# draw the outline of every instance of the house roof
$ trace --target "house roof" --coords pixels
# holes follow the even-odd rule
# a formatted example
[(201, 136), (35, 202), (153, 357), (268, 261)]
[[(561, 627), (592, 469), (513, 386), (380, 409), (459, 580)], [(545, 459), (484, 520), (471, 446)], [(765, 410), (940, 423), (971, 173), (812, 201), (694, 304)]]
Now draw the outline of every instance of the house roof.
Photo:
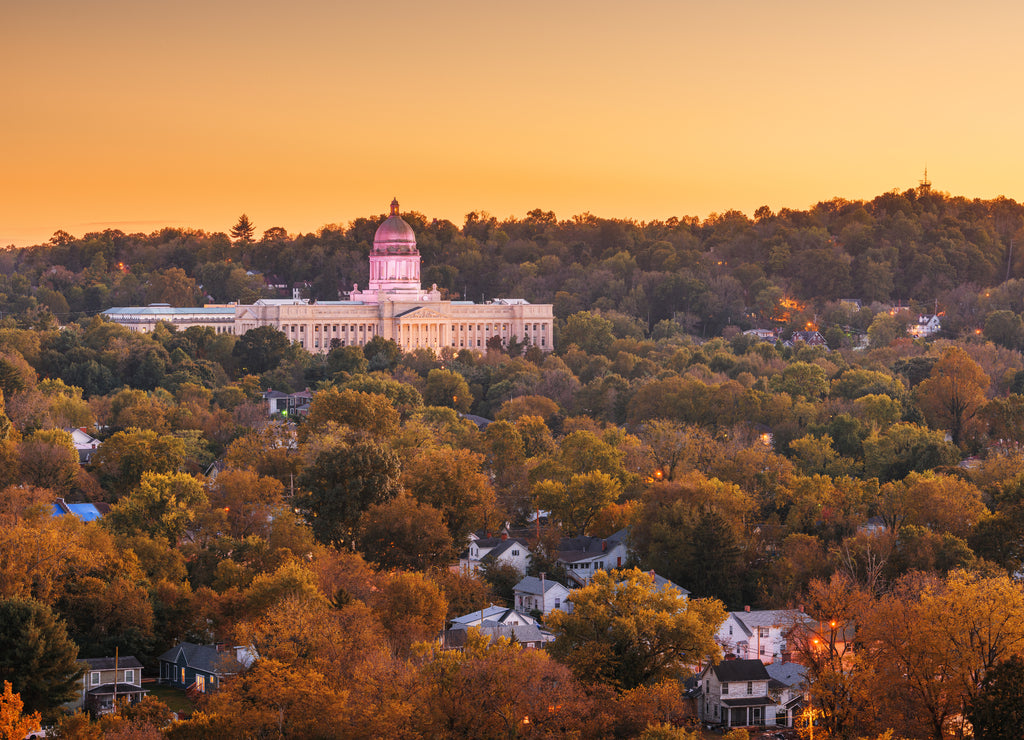
[(762, 662), (756, 659), (739, 659), (737, 660), (725, 660), (710, 669), (714, 672), (719, 681), (727, 683), (737, 681), (769, 680), (770, 676)]
[[(514, 588), (514, 592), (528, 594), (541, 594), (541, 580), (533, 576), (525, 576)], [(565, 586), (558, 582), (547, 577), (544, 582), (543, 594), (557, 588), (567, 590)]]
[(788, 662), (774, 662), (765, 667), (772, 680), (777, 682), (784, 686), (792, 686), (804, 682), (806, 678), (807, 668), (796, 663)]
[(767, 610), (735, 611), (730, 613), (751, 635), (756, 627), (790, 627), (800, 622), (813, 622), (807, 614), (794, 609), (786, 610)]
[(512, 611), (502, 606), (491, 605), (481, 610), (478, 610), (451, 620), (452, 624), (465, 626), (477, 623), (482, 619), (485, 620), (496, 617), (504, 616), (507, 611)]
[[(513, 538), (502, 540), (482, 557), (495, 559), (507, 551), (515, 547), (520, 547), (524, 549), (528, 549), (528, 544), (524, 541)], [(481, 546), (478, 540), (477, 547)]]
[(118, 658), (113, 657), (93, 658), (88, 658), (81, 661), (88, 665), (90, 670), (111, 670), (115, 668), (115, 660), (117, 669), (131, 669), (136, 668), (140, 669), (144, 666), (133, 656), (121, 656)]
[[(140, 686), (134, 684), (116, 683), (116, 691), (117, 695), (142, 694), (148, 693), (148, 689), (145, 689)], [(87, 694), (91, 696), (96, 696), (113, 695), (115, 692), (115, 684), (104, 684), (88, 690)]]
[(233, 652), (221, 652), (216, 645), (198, 645), (187, 642), (183, 642), (160, 655), (159, 660), (176, 663), (178, 659), (179, 653), (183, 654), (188, 667), (215, 674), (225, 674), (238, 672), (243, 666), (236, 660)]
[(63, 498), (58, 498), (54, 504), (53, 516), (59, 516), (67, 514), (71, 514), (78, 517), (83, 521), (88, 522), (101, 518), (102, 514), (94, 504), (88, 503), (74, 503), (70, 504), (65, 502)]
[(570, 537), (561, 539), (558, 546), (558, 559), (568, 562), (591, 559), (602, 555), (616, 546), (625, 546), (625, 542), (628, 535), (628, 528), (624, 528), (604, 538), (585, 536)]

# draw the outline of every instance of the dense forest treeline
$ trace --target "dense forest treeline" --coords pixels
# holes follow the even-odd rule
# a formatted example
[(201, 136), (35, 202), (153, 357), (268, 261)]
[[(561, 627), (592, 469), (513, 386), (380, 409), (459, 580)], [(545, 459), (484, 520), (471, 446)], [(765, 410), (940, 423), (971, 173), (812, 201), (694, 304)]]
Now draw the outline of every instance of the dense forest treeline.
[[(725, 609), (805, 607), (824, 630), (792, 646), (808, 668), (823, 733), (844, 739), (884, 733), (940, 740), (968, 714), (980, 725), (1024, 667), (1024, 589), (1015, 578), (1024, 568), (1024, 283), (1005, 267), (1024, 216), (1012, 201), (971, 202), (920, 189), (860, 203), (825, 203), (808, 211), (644, 225), (582, 217), (566, 223), (540, 211), (507, 223), (473, 213), (462, 228), (405, 215), (416, 229), (427, 277), (450, 292), (554, 301), (559, 320), (553, 354), (517, 344), (485, 351), (403, 352), (389, 340), (312, 355), (268, 326), (237, 336), (202, 328), (134, 333), (91, 314), (113, 304), (251, 300), (272, 284), (311, 280), (314, 296), (326, 301), (341, 283), (361, 282), (377, 218), (294, 238), (273, 229), (261, 239), (165, 231), (146, 237), (108, 232), (2, 254), (5, 295), (0, 337), (0, 680), (10, 680), (28, 708), (53, 714), (73, 681), (75, 656), (135, 655), (147, 665), (178, 640), (254, 645), (261, 656), (255, 667), (164, 732), (171, 737), (681, 737), (693, 714), (676, 681), (694, 661), (719, 657), (711, 639)], [(654, 592), (638, 570), (575, 592), (583, 618), (547, 621), (558, 637), (548, 652), (471, 638), (464, 653), (448, 653), (431, 644), (447, 619), (508, 600), (520, 573), (489, 563), (480, 578), (449, 569), (472, 531), (497, 533), (507, 524), (529, 541), (532, 574), (564, 577), (555, 558), (560, 536), (607, 536), (627, 526), (636, 564), (690, 589), (690, 602)], [(95, 723), (66, 718), (57, 737), (158, 737), (166, 715), (158, 706)], [(943, 335), (921, 340), (905, 336), (906, 315), (883, 305), (903, 297), (945, 309)], [(794, 329), (819, 324), (833, 348), (759, 340), (739, 330), (755, 324)], [(269, 389), (312, 391), (308, 415), (271, 419), (260, 395)], [(56, 496), (110, 506), (98, 522), (51, 516)], [(87, 465), (81, 465), (66, 428), (88, 428), (101, 442)], [(681, 653), (661, 662), (642, 648), (668, 638)], [(43, 677), (24, 668), (41, 661), (59, 668)], [(525, 526), (538, 508), (550, 512), (546, 524)], [(854, 348), (849, 334), (866, 332), (870, 345)], [(462, 415), (468, 412), (495, 420), (483, 428)], [(881, 264), (890, 281), (864, 277)], [(837, 301), (862, 296), (865, 309)]]
[[(693, 218), (641, 223), (582, 215), (560, 222), (553, 213), (534, 209), (525, 218), (500, 221), (485, 213), (469, 213), (461, 226), (412, 212), (403, 215), (416, 231), (426, 286), (435, 283), (450, 297), (475, 300), (514, 296), (552, 304), (559, 319), (583, 309), (621, 312), (642, 322), (648, 331), (667, 319), (698, 335), (714, 336), (729, 324), (746, 328), (780, 322), (799, 329), (815, 317), (822, 328), (870, 323), (870, 315), (858, 317), (835, 306), (840, 299), (857, 298), (864, 304), (915, 303), (923, 311), (944, 310), (951, 335), (980, 324), (986, 312), (1019, 307), (1019, 292), (997, 299), (982, 292), (1024, 274), (1024, 250), (1012, 248), (1024, 235), (1024, 206), (1005, 198), (986, 201), (953, 196), (924, 188), (883, 194), (870, 201), (830, 200), (805, 211), (758, 209), (752, 219), (734, 210), (702, 220)], [(256, 240), (251, 224), (233, 241), (227, 234), (168, 228), (146, 235), (109, 230), (77, 238), (59, 231), (47, 245), (6, 251), (1, 262), (0, 312), (44, 322), (50, 312), (61, 322), (97, 313), (111, 306), (163, 302), (181, 306), (206, 302), (251, 301), (267, 292), (267, 287), (309, 283), (308, 297), (335, 301), (355, 283), (366, 286), (368, 254), (380, 217), (358, 218), (347, 226), (327, 226), (315, 234), (289, 235), (283, 227), (270, 227)]]

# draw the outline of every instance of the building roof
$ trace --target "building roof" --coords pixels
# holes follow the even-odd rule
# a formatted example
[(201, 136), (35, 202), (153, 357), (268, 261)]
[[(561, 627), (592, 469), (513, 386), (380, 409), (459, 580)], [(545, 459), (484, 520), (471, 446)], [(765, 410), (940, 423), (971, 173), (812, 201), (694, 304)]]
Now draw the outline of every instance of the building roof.
[(812, 622), (811, 618), (804, 613), (794, 609), (785, 610), (768, 610), (736, 611), (730, 612), (747, 632), (753, 635), (753, 630), (758, 627), (791, 627), (800, 622)]
[(102, 514), (95, 504), (87, 503), (66, 503), (63, 498), (58, 498), (54, 504), (53, 516), (61, 516), (67, 514), (73, 515), (85, 522), (93, 521), (101, 518)]
[[(514, 547), (520, 547), (528, 550), (528, 542), (514, 538), (508, 538), (499, 541), (492, 549), (483, 556), (484, 559), (496, 559), (501, 555)], [(476, 543), (478, 547), (487, 547), (479, 542)]]
[(90, 670), (111, 670), (115, 668), (115, 659), (117, 664), (116, 666), (118, 670), (123, 669), (143, 668), (143, 665), (133, 656), (121, 656), (118, 658), (113, 657), (93, 658), (88, 658), (81, 661), (88, 665)]
[(451, 621), (453, 625), (469, 626), (478, 623), (481, 619), (485, 620), (505, 614), (508, 610), (507, 607), (491, 605), (487, 607), (453, 619)]
[(157, 316), (177, 315), (190, 314), (212, 316), (235, 316), (235, 306), (189, 307), (173, 307), (165, 305), (152, 305), (144, 307), (114, 307), (104, 310), (101, 315), (115, 316), (130, 315)]
[(788, 662), (774, 662), (765, 667), (767, 671), (773, 681), (777, 681), (784, 686), (791, 686), (802, 683), (806, 680), (807, 671), (806, 667), (796, 663)]
[(179, 653), (183, 655), (187, 666), (196, 669), (209, 673), (218, 674), (236, 673), (243, 667), (236, 659), (233, 651), (219, 651), (216, 645), (198, 645), (187, 642), (183, 642), (160, 655), (159, 660), (176, 663), (178, 659)]
[(774, 700), (767, 696), (761, 696), (759, 697), (727, 698), (721, 698), (721, 703), (726, 706), (731, 707), (758, 706), (766, 706), (774, 703)]
[[(149, 693), (148, 689), (145, 689), (138, 685), (122, 683), (116, 683), (116, 695), (141, 694)], [(88, 690), (87, 694), (91, 696), (97, 696), (114, 695), (115, 691), (115, 684), (104, 684)]]
[(725, 660), (714, 666), (711, 669), (719, 680), (725, 683), (739, 681), (770, 680), (770, 676), (767, 671), (764, 664), (759, 660), (753, 659), (738, 659), (736, 660)]
[[(533, 576), (525, 576), (514, 588), (514, 592), (521, 593), (538, 595), (542, 593), (541, 588), (541, 579)], [(568, 590), (565, 586), (551, 578), (546, 578), (544, 582), (544, 588), (543, 593), (546, 593), (555, 588), (560, 588), (563, 590)]]
[(624, 545), (629, 529), (623, 529), (605, 538), (585, 536), (570, 537), (561, 539), (558, 546), (558, 559), (567, 562), (573, 562), (592, 559), (600, 556), (615, 546)]
[(390, 216), (377, 228), (374, 238), (373, 251), (377, 253), (384, 252), (416, 252), (416, 239), (415, 234), (411, 226), (400, 217), (398, 199), (394, 199), (391, 204)]

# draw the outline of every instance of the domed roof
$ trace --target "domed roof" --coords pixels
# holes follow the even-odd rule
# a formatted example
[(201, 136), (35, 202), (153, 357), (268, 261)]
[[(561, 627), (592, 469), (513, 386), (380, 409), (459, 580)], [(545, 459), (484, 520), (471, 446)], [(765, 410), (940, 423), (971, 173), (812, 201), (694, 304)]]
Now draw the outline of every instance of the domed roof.
[(412, 227), (400, 217), (398, 200), (394, 199), (391, 204), (391, 214), (378, 228), (375, 233), (373, 251), (378, 252), (412, 252), (416, 250), (416, 239)]

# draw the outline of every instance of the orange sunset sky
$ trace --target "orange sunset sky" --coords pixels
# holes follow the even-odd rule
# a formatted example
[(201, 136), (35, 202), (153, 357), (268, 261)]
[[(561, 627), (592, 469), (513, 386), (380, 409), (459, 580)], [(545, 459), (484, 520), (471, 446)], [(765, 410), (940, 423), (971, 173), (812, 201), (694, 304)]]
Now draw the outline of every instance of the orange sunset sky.
[(688, 0), (461, 2), (408, 2), (152, 0), (0, 0), (0, 49), (3, 114), (0, 124), (0, 245), (43, 243), (59, 228), (76, 235), (108, 228), (147, 233), (167, 224), (225, 232), (246, 211), (258, 230), (279, 225), (294, 233), (384, 212), (393, 195), (408, 209), (461, 223), (466, 212), (483, 209), (502, 219), (540, 207), (565, 218), (582, 212), (647, 220), (739, 209), (749, 214), (761, 204), (801, 209), (835, 196), (856, 199), (915, 186), (926, 166), (935, 188), (968, 197), (1024, 199), (1023, 4), (988, 0), (831, 2), (727, 0), (696, 3)]

